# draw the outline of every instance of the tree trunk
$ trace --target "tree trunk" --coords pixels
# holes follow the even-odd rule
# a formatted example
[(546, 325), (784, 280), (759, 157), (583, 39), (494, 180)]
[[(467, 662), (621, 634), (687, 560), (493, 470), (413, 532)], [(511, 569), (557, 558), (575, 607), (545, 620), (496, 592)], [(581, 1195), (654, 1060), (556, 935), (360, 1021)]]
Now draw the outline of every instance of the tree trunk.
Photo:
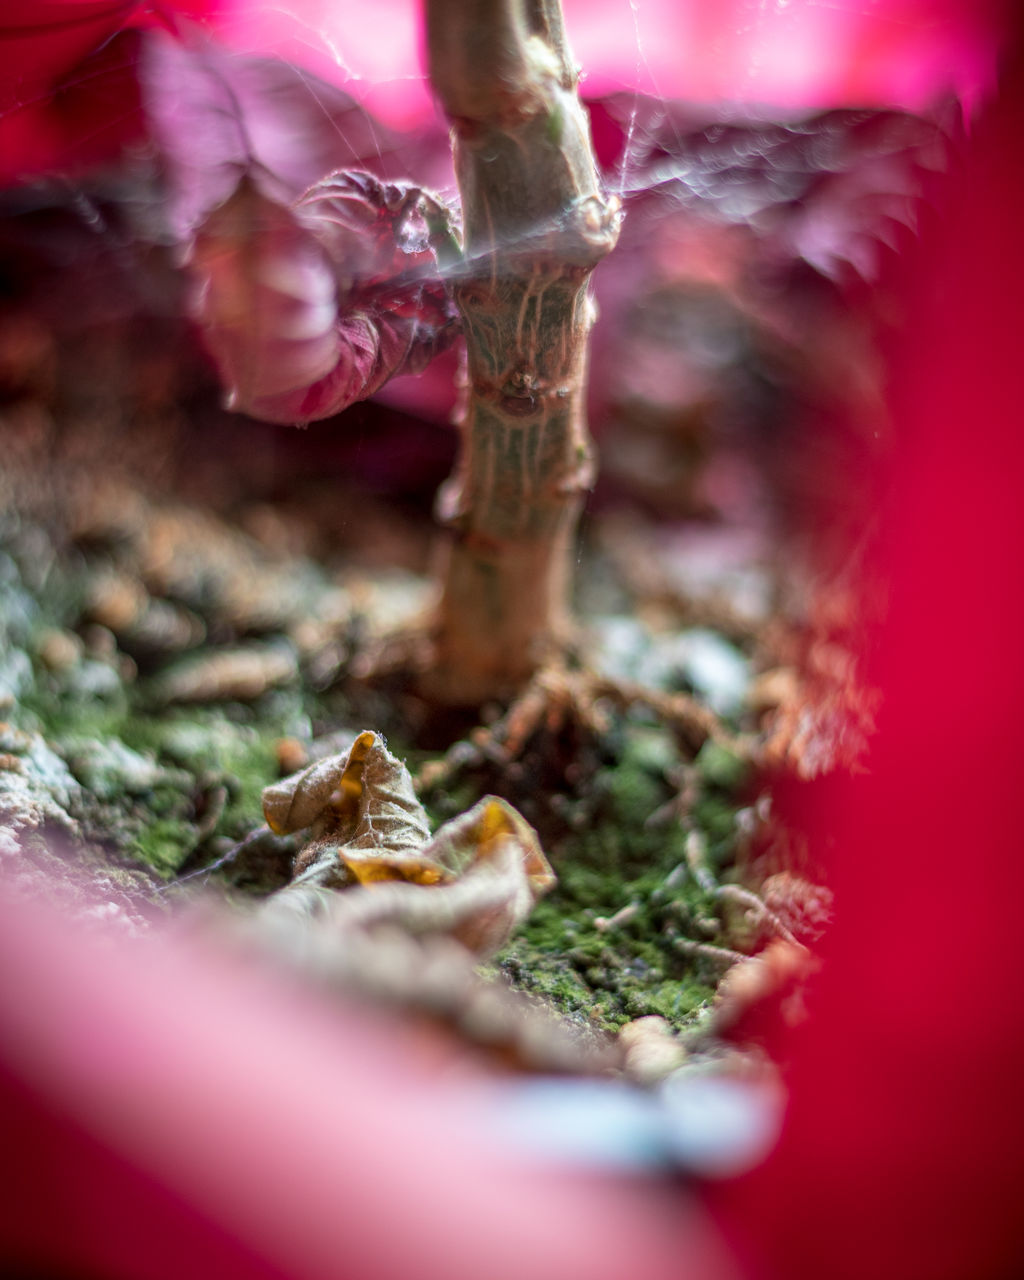
[(590, 273), (618, 239), (619, 201), (602, 193), (594, 161), (588, 119), (576, 92), (577, 74), (564, 39), (560, 0), (426, 0), (430, 76), (452, 126), (455, 163), (463, 209), (465, 264), (455, 283), (455, 297), (464, 321), (468, 360), (459, 466), (440, 495), (440, 516), (452, 530), (429, 693), (445, 701), (473, 703), (511, 695), (546, 661), (563, 650), (569, 635), (569, 592), (577, 517), (593, 476), (593, 456), (585, 418), (588, 334), (595, 315), (588, 287)]

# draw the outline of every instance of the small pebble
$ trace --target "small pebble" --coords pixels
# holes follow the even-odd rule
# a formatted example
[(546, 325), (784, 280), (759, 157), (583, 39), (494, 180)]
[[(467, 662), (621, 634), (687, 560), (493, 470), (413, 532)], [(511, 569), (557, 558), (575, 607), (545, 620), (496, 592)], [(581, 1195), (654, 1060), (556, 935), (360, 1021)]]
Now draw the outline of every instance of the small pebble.
[(41, 632), (37, 640), (37, 655), (41, 663), (54, 674), (59, 674), (75, 666), (82, 656), (83, 648), (82, 640), (75, 634), (60, 628), (47, 628)]
[(627, 1076), (639, 1084), (647, 1085), (661, 1081), (683, 1065), (687, 1056), (685, 1047), (676, 1039), (668, 1022), (662, 1017), (652, 1015), (634, 1019), (619, 1030), (618, 1042), (624, 1053), (624, 1069)]
[(92, 657), (100, 659), (111, 659), (116, 655), (118, 647), (115, 635), (109, 628), (98, 623), (93, 623), (83, 629), (82, 636), (86, 652)]
[(121, 634), (130, 628), (143, 613), (148, 603), (148, 597), (143, 585), (127, 575), (110, 574), (94, 580), (90, 587), (87, 614), (90, 621), (106, 628), (116, 634)]
[(6, 722), (0, 722), (0, 752), (22, 754), (29, 750), (32, 745), (32, 735)]
[(278, 769), (281, 776), (285, 777), (305, 767), (309, 762), (310, 757), (306, 747), (297, 739), (293, 737), (282, 737), (275, 742), (274, 747)]
[(298, 676), (298, 667), (294, 652), (285, 646), (273, 645), (247, 647), (202, 654), (182, 662), (162, 676), (155, 687), (158, 695), (164, 703), (200, 703), (220, 701), (252, 701), (273, 687), (293, 682)]

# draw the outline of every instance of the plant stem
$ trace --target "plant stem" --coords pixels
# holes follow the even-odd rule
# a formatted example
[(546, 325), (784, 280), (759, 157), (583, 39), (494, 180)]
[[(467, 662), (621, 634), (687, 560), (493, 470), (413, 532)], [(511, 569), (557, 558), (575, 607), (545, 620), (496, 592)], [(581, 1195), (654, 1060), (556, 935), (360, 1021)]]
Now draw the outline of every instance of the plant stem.
[(458, 468), (439, 496), (440, 516), (452, 531), (429, 693), (443, 701), (470, 703), (515, 694), (541, 664), (562, 652), (569, 638), (569, 587), (576, 526), (584, 495), (593, 481), (593, 461), (584, 408), (588, 336), (595, 314), (588, 290), (589, 274), (618, 239), (619, 202), (602, 193), (593, 156), (588, 119), (576, 92), (577, 74), (564, 39), (560, 0), (425, 0), (432, 85), (452, 125), (455, 164), (462, 202), (466, 264), (454, 285), (467, 342), (467, 382), (460, 420), (462, 443)]

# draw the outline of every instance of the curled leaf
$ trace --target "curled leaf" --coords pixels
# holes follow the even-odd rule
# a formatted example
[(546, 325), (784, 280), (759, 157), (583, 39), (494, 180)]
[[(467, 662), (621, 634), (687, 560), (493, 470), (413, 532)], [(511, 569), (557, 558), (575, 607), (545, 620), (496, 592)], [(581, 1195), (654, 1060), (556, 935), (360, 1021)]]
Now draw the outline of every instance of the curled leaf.
[(396, 374), (419, 372), (452, 341), (457, 330), (456, 313), (440, 275), (439, 256), (455, 250), (443, 205), (416, 186), (382, 182), (366, 172), (338, 172), (318, 182), (292, 205), (281, 204), (248, 175), (203, 221), (192, 238), (187, 260), (195, 284), (191, 307), (227, 391), (227, 407), (270, 421), (304, 423), (330, 416), (373, 394)]
[(264, 816), (272, 830), (281, 835), (309, 828), (313, 837), (296, 862), (295, 879), (317, 883), (323, 875), (327, 884), (371, 883), (380, 880), (410, 880), (420, 883), (436, 883), (442, 875), (435, 865), (424, 865), (422, 849), (431, 841), (426, 815), (415, 794), (407, 768), (388, 752), (378, 735), (368, 731), (359, 735), (346, 755), (338, 755), (316, 763), (263, 791)]
[(433, 838), (406, 767), (389, 753), (378, 734), (363, 732), (347, 754), (326, 759), (264, 790), (264, 812), (269, 827), (280, 835), (308, 828), (312, 837), (297, 859), (292, 883), (269, 899), (266, 910), (279, 916), (326, 915), (340, 930), (362, 934), (385, 927), (416, 935), (451, 936), (476, 955), (487, 956), (499, 949), (555, 879), (531, 826), (505, 801), (487, 796), (466, 813), (442, 826)]
[(271, 830), (281, 835), (309, 828), (310, 840), (296, 860), (292, 882), (268, 901), (268, 909), (278, 916), (328, 915), (340, 930), (363, 933), (386, 925), (413, 934), (440, 934), (455, 938), (476, 955), (490, 955), (500, 947), (555, 879), (532, 828), (507, 802), (488, 795), (465, 814), (445, 824), (433, 837), (407, 768), (390, 753), (376, 733), (363, 732), (347, 752), (316, 763), (264, 790), (264, 814)]

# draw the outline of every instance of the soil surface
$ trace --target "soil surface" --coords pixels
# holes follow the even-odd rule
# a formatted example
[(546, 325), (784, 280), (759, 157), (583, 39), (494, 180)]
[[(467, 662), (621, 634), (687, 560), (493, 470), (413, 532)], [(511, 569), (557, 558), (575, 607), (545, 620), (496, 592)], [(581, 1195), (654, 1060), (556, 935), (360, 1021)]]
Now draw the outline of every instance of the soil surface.
[[(20, 280), (2, 334), (4, 472), (0, 506), (0, 844), (5, 878), (131, 929), (143, 929), (199, 893), (259, 898), (288, 883), (302, 835), (277, 836), (262, 823), (261, 790), (315, 760), (345, 751), (363, 729), (379, 731), (409, 767), (434, 825), (462, 813), (488, 792), (509, 800), (536, 829), (559, 882), (484, 972), (600, 1037), (650, 1015), (670, 1038), (699, 1037), (717, 1026), (716, 987), (743, 960), (780, 941), (806, 956), (828, 921), (829, 898), (798, 839), (772, 812), (778, 776), (808, 776), (856, 756), (871, 721), (871, 697), (857, 691), (842, 574), (823, 585), (782, 555), (753, 460), (705, 440), (700, 455), (746, 497), (716, 510), (687, 492), (674, 509), (652, 508), (641, 490), (606, 485), (584, 519), (576, 586), (579, 633), (568, 663), (511, 709), (490, 705), (460, 714), (424, 702), (398, 639), (427, 635), (437, 538), (430, 503), (454, 456), (452, 431), (370, 403), (302, 433), (222, 413), (210, 370), (179, 317), (174, 270), (155, 250), (144, 266), (110, 264), (111, 245), (84, 253), (78, 215), (49, 209), (48, 252), (63, 236), (79, 270), (63, 273), (46, 257)], [(5, 224), (9, 261), (34, 225), (31, 216)], [(678, 448), (689, 457), (695, 426), (689, 418)]]

